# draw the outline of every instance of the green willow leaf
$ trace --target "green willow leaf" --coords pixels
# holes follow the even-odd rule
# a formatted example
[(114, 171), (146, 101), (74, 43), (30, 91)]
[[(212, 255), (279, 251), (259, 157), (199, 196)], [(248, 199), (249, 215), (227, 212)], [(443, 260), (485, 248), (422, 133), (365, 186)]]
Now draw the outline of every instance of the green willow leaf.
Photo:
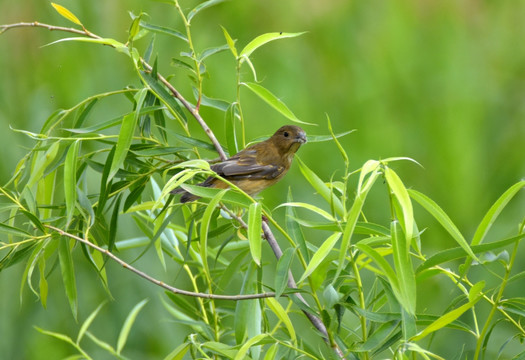
[(202, 61), (211, 56), (221, 52), (225, 51), (229, 49), (229, 45), (227, 44), (219, 46), (216, 47), (210, 48), (204, 50), (199, 57), (199, 61)]
[(469, 245), (459, 230), (449, 217), (438, 204), (425, 195), (413, 189), (408, 190), (409, 195), (432, 215), (445, 229), (452, 237), (467, 253), (471, 257), (478, 262), (479, 260), (473, 252)]
[(198, 5), (188, 13), (187, 18), (188, 23), (190, 23), (194, 16), (198, 14), (201, 11), (205, 9), (225, 1), (226, 0), (208, 0)]
[(86, 332), (89, 328), (92, 323), (93, 322), (105, 303), (106, 302), (103, 302), (94, 310), (82, 324), (77, 337), (76, 343), (79, 344)]
[(409, 315), (414, 315), (416, 307), (416, 281), (408, 246), (409, 240), (404, 236), (400, 232), (397, 221), (393, 221), (391, 224), (392, 252), (394, 260), (394, 265), (399, 283), (399, 289), (402, 299), (399, 299), (402, 306)]
[(334, 233), (326, 239), (316, 252), (315, 252), (305, 270), (299, 281), (299, 284), (306, 279), (321, 263), (328, 255), (335, 245), (335, 244), (340, 237), (342, 233)]
[(140, 302), (136, 305), (134, 307), (126, 319), (118, 337), (117, 346), (116, 350), (117, 354), (120, 354), (127, 340), (130, 331), (132, 326), (136, 319), (136, 318), (141, 310), (146, 304), (149, 301), (146, 299)]
[(310, 169), (304, 163), (300, 158), (296, 156), (297, 161), (299, 165), (301, 171), (303, 175), (314, 189), (333, 207), (337, 214), (343, 218), (347, 217), (346, 216), (346, 210), (343, 205), (339, 199), (323, 181)]
[(316, 125), (314, 124), (305, 122), (298, 119), (289, 108), (285, 104), (266, 88), (256, 83), (246, 82), (240, 83), (248, 88), (255, 94), (276, 110), (284, 116), (290, 120), (297, 123), (309, 125)]
[(31, 169), (31, 174), (27, 184), (27, 188), (32, 188), (42, 177), (44, 174), (44, 172), (49, 165), (52, 164), (59, 151), (60, 143), (58, 140), (50, 145), (49, 149), (45, 153), (41, 152), (37, 155), (36, 160), (33, 165)]
[(201, 259), (204, 268), (203, 271), (210, 276), (208, 264), (208, 236), (211, 220), (212, 215), (221, 199), (224, 195), (228, 189), (223, 189), (212, 198), (206, 208), (202, 217), (200, 231), (200, 251)]
[(162, 104), (166, 106), (168, 110), (178, 121), (181, 126), (184, 127), (187, 121), (186, 116), (181, 106), (174, 96), (171, 95), (166, 88), (157, 81), (151, 74), (141, 70), (139, 73), (143, 81), (150, 89), (160, 101)]
[(59, 243), (58, 250), (59, 259), (63, 282), (65, 287), (67, 298), (68, 298), (71, 310), (75, 319), (77, 319), (78, 311), (78, 296), (77, 292), (74, 268), (71, 252), (70, 245), (69, 247), (70, 238), (62, 237), (58, 239)]
[(76, 179), (77, 167), (79, 139), (72, 144), (68, 150), (64, 164), (64, 188), (66, 207), (67, 220), (66, 223), (69, 224), (72, 218), (75, 208), (77, 195), (76, 188), (77, 181)]
[(264, 339), (269, 335), (262, 333), (264, 334), (259, 334), (253, 337), (244, 343), (239, 350), (234, 358), (234, 360), (241, 360), (246, 359), (246, 355), (249, 349), (253, 346), (260, 342), (260, 341)]
[(280, 39), (296, 37), (301, 35), (306, 32), (294, 33), (272, 32), (274, 33), (269, 33), (263, 34), (258, 36), (247, 44), (242, 50), (238, 56), (243, 57), (249, 58), (253, 52), (261, 46), (271, 41)]
[[(421, 340), (430, 334), (441, 329), (445, 327), (452, 322), (457, 319), (463, 314), (470, 309), (484, 296), (481, 292), (476, 295), (471, 297), (472, 300), (465, 304), (443, 315), (429, 325), (419, 333), (410, 340), (415, 341)], [(476, 289), (480, 291), (482, 286), (477, 286)]]
[(237, 142), (236, 125), (236, 118), (235, 113), (236, 115), (237, 104), (235, 103), (229, 106), (225, 113), (224, 123), (225, 125), (225, 130), (226, 142), (228, 149), (229, 154), (235, 154), (239, 152), (239, 147)]
[[(285, 215), (286, 217), (286, 229), (292, 238), (298, 245), (301, 252), (305, 260), (308, 262), (310, 261), (310, 254), (307, 247), (306, 242), (304, 235), (300, 226), (300, 221), (298, 221), (296, 213), (294, 207), (287, 207)], [(289, 188), (287, 198), (287, 202), (289, 203), (293, 202), (291, 188)]]
[(145, 88), (136, 94), (135, 98), (136, 100), (136, 110), (123, 118), (121, 127), (115, 150), (115, 152), (108, 177), (109, 180), (112, 179), (122, 165), (123, 165), (133, 139), (133, 135), (137, 124), (140, 113), (140, 110), (148, 92)]
[[(439, 252), (427, 258), (417, 269), (417, 274), (427, 269), (440, 264), (462, 258), (468, 255), (463, 247), (455, 247), (457, 248), (447, 249)], [(476, 254), (480, 254), (502, 248), (505, 246), (512, 244), (525, 238), (525, 233), (513, 237), (502, 240), (478, 245), (472, 246), (472, 251)]]
[(339, 138), (354, 132), (356, 131), (355, 129), (343, 132), (332, 135), (308, 135), (307, 137), (308, 143), (324, 142), (329, 141), (333, 141), (335, 136), (335, 138)]
[(397, 174), (393, 170), (386, 166), (384, 170), (386, 180), (391, 190), (398, 201), (400, 205), (402, 210), (404, 230), (406, 235), (407, 240), (406, 245), (409, 249), (414, 226), (413, 210), (411, 200), (410, 202), (410, 197), (406, 188)]
[(152, 24), (148, 23), (144, 21), (140, 21), (140, 26), (143, 28), (156, 33), (159, 33), (167, 35), (178, 38), (186, 42), (188, 42), (188, 38), (182, 33), (176, 30), (170, 28)]
[[(360, 180), (358, 186), (358, 191), (355, 199), (348, 213), (346, 225), (344, 229), (342, 238), (337, 271), (334, 279), (338, 278), (345, 265), (345, 259), (349, 250), (351, 238), (354, 233), (360, 214), (368, 193), (380, 174), (378, 167), (379, 163), (373, 163), (376, 165), (369, 167), (364, 167), (370, 162), (366, 162), (361, 172)], [(362, 183), (366, 174), (370, 172), (372, 172), (364, 185)]]
[(275, 297), (278, 298), (281, 296), (286, 287), (288, 282), (289, 274), (293, 258), (293, 254), (295, 253), (295, 249), (290, 247), (285, 250), (282, 255), (279, 259), (277, 263), (275, 277), (274, 279)]
[(498, 199), (492, 206), (486, 214), (477, 228), (471, 243), (471, 245), (478, 245), (481, 243), (495, 221), (496, 219), (513, 197), (523, 188), (525, 188), (525, 180), (522, 180), (512, 186), (502, 195)]
[(24, 237), (29, 237), (32, 235), (31, 234), (22, 229), (11, 226), (0, 222), (0, 233), (4, 233), (10, 235), (12, 235)]
[(248, 238), (250, 246), (250, 251), (253, 259), (258, 266), (262, 265), (261, 264), (261, 257), (262, 245), (261, 230), (262, 220), (261, 215), (262, 207), (260, 203), (256, 202), (250, 205), (248, 215)]
[(274, 298), (265, 298), (266, 302), (268, 306), (272, 311), (285, 326), (290, 336), (291, 340), (295, 343), (296, 339), (296, 334), (291, 320), (288, 314), (279, 302)]
[(232, 38), (228, 32), (225, 28), (221, 26), (222, 30), (223, 30), (224, 36), (230, 49), (230, 50), (235, 58), (239, 57), (238, 56), (238, 53), (236, 48), (235, 46), (235, 42)]
[(301, 202), (288, 202), (280, 205), (276, 207), (276, 209), (280, 207), (286, 206), (289, 207), (297, 207), (306, 209), (314, 212), (321, 216), (330, 221), (335, 222), (337, 221), (331, 214), (324, 210), (320, 208), (310, 204)]

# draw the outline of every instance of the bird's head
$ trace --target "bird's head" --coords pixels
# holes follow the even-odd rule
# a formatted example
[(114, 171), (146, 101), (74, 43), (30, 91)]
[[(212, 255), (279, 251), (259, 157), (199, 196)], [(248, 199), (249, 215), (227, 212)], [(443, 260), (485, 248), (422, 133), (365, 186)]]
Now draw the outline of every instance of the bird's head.
[(307, 142), (306, 132), (301, 128), (297, 126), (291, 125), (286, 125), (278, 129), (270, 139), (276, 146), (281, 154), (287, 156), (293, 156), (298, 149), (301, 145)]

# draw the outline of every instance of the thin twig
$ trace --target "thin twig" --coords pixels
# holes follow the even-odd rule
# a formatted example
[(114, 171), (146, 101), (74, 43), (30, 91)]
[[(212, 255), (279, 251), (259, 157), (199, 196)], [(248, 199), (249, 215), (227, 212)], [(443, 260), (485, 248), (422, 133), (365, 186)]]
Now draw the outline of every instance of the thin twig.
[[(283, 253), (270, 228), (266, 219), (263, 219), (262, 224), (262, 228), (264, 236), (277, 259), (280, 259)], [(319, 332), (323, 335), (325, 341), (328, 341), (329, 336), (326, 327), (319, 317), (309, 312), (302, 310), (305, 315)], [(248, 226), (243, 219), (235, 214), (225, 206), (221, 204), (221, 208), (225, 211), (240, 224), (243, 228), (248, 229)], [(287, 284), (290, 289), (298, 289), (296, 282), (291, 271), (289, 269)], [(310, 306), (299, 292), (294, 295), (303, 303), (307, 306)], [(344, 358), (344, 354), (336, 345), (332, 345), (335, 352), (342, 358)]]
[[(227, 157), (219, 142), (212, 131), (200, 115), (197, 109), (193, 107), (191, 103), (184, 98), (180, 92), (173, 87), (166, 78), (159, 73), (157, 77), (183, 105), (197, 121), (213, 144), (221, 159), (226, 161)], [(53, 31), (62, 31), (86, 36), (97, 39), (101, 39), (101, 37), (86, 30), (87, 29), (81, 30), (73, 28), (55, 26), (49, 24), (41, 23), (34, 21), (36, 22), (23, 22), (4, 25), (0, 25), (0, 34), (13, 28), (24, 27), (41, 27)], [(153, 67), (142, 58), (140, 58), (142, 64), (147, 71), (151, 71)]]
[[(213, 132), (206, 123), (200, 115), (197, 109), (192, 106), (180, 93), (171, 83), (160, 74), (157, 74), (158, 79), (161, 81), (192, 115), (203, 129), (214, 146), (219, 155), (221, 160), (223, 161), (227, 159), (227, 157), (220, 144)], [(144, 67), (151, 72), (152, 68), (145, 60), (141, 58), (141, 61)]]
[(275, 293), (271, 292), (259, 294), (231, 295), (223, 295), (204, 293), (192, 292), (176, 288), (156, 279), (132, 266), (119, 258), (112, 253), (87, 240), (64, 231), (61, 229), (48, 224), (44, 226), (54, 231), (63, 236), (68, 237), (84, 244), (106, 255), (123, 267), (131, 271), (141, 277), (175, 294), (177, 294), (201, 298), (221, 300), (234, 300), (234, 301), (265, 298), (271, 297), (275, 297)]
[(4, 25), (0, 25), (0, 35), (4, 32), (13, 28), (24, 27), (40, 27), (45, 28), (51, 31), (62, 31), (86, 36), (97, 39), (102, 38), (86, 30), (81, 30), (73, 28), (63, 27), (51, 25), (35, 21), (33, 22), (23, 22), (11, 24)]

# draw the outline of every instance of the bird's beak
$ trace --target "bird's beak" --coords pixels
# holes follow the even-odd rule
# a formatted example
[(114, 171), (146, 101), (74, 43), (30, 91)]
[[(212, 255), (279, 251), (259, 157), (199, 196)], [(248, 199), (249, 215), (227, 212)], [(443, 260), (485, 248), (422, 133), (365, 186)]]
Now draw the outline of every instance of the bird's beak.
[(300, 131), (295, 138), (296, 141), (302, 144), (306, 143), (307, 141), (307, 137), (305, 132), (304, 131)]

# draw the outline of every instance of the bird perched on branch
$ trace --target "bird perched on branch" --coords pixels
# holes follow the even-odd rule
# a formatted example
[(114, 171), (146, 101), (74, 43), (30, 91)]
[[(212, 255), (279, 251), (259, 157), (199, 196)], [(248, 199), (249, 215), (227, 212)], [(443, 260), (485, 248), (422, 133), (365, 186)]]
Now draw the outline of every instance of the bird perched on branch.
[[(250, 146), (224, 161), (212, 165), (211, 169), (219, 175), (237, 186), (249, 195), (253, 196), (279, 181), (287, 172), (291, 165), (294, 155), (301, 145), (307, 141), (306, 133), (299, 126), (287, 125), (277, 130), (272, 137), (262, 142)], [(210, 176), (198, 186), (223, 189), (228, 188), (228, 184), (214, 177)], [(183, 189), (176, 189), (171, 193), (182, 194), (179, 202), (183, 203), (197, 200), (198, 196), (192, 194)]]

